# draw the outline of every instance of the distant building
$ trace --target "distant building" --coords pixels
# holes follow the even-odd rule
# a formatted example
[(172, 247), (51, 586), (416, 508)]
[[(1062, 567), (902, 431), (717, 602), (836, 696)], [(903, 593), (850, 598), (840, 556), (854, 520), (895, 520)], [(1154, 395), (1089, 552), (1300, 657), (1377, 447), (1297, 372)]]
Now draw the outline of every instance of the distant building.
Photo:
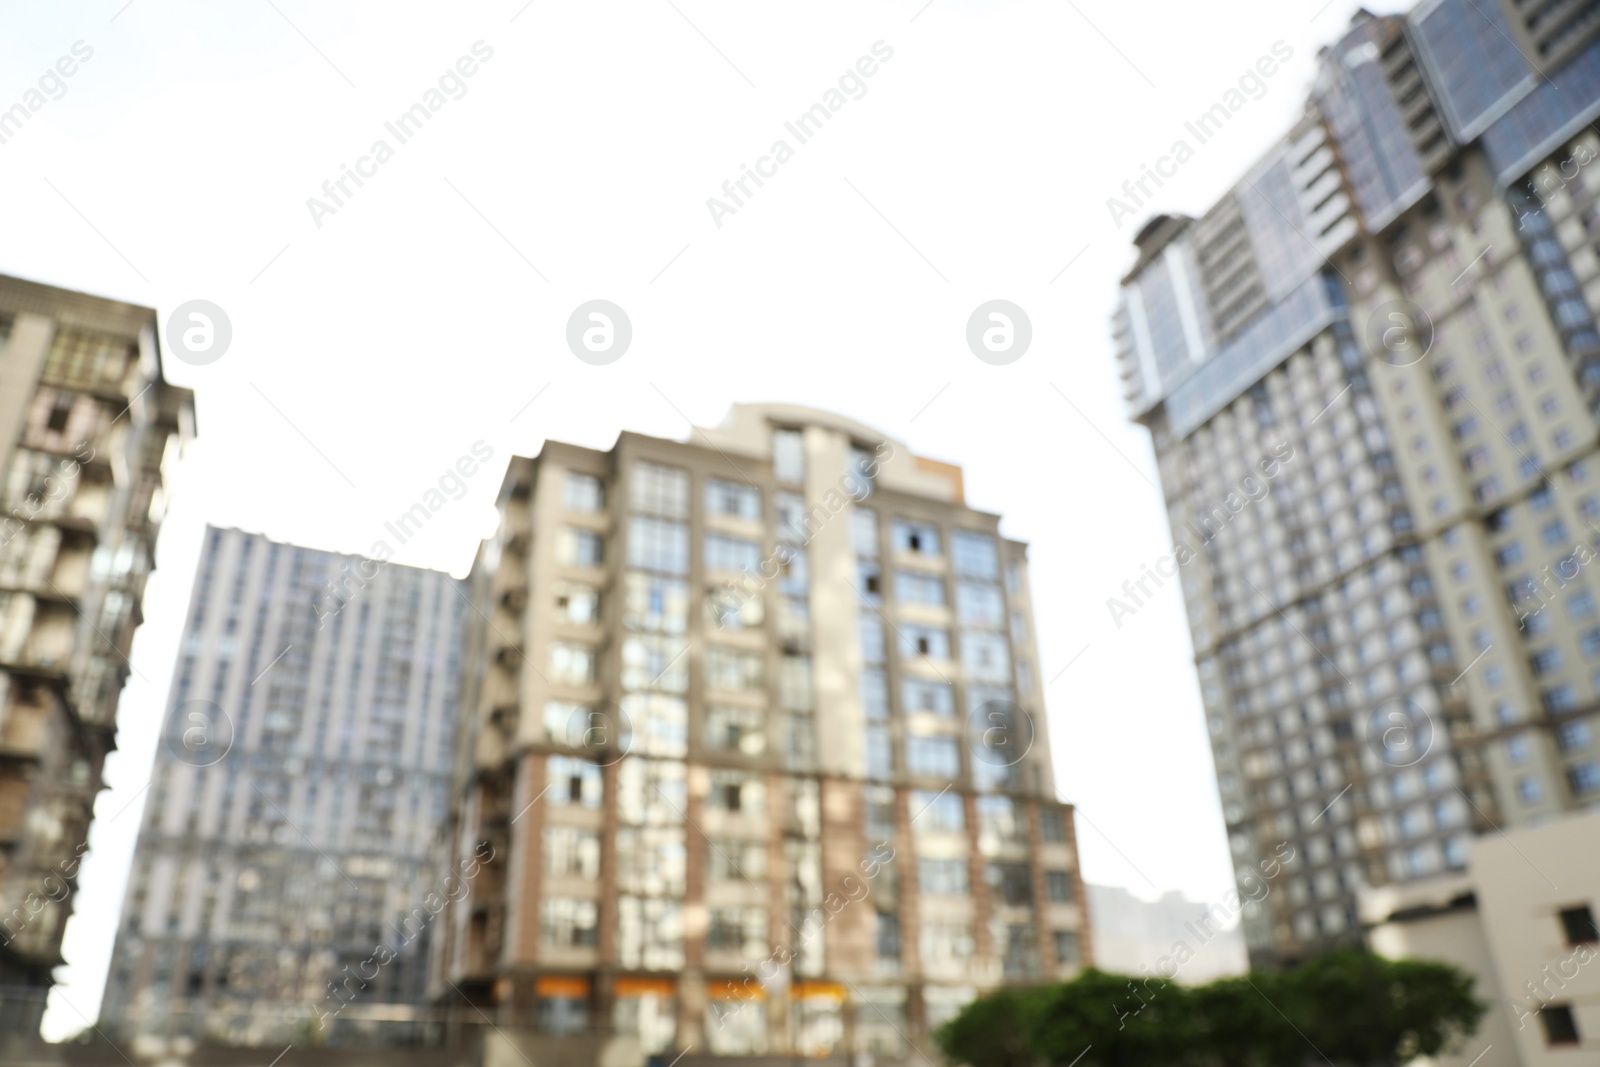
[(499, 500), (501, 523), (474, 566), (456, 818), (459, 858), (487, 843), (494, 856), (451, 912), (435, 992), (461, 1025), (527, 1033), (536, 1041), (610, 1033), (644, 1055), (874, 1056), (897, 1063), (983, 989), (1071, 976), (1091, 957), (1070, 807), (1056, 800), (1024, 545), (999, 534), (1000, 517), (965, 505), (960, 468), (922, 458), (869, 427), (823, 411), (783, 405), (736, 405), (727, 423), (681, 442), (624, 433), (609, 452), (548, 441), (537, 458), (513, 458)]
[(116, 715), (147, 577), (154, 567), (156, 541), (166, 504), (165, 479), (173, 455), (194, 433), (193, 394), (166, 384), (161, 372), (155, 313), (151, 309), (0, 276), (0, 1032), (36, 1033), (60, 955), (106, 755), (115, 748)]
[(264, 1044), (419, 1040), (423, 1031), (428, 945), (437, 935), (434, 904), (454, 889), (442, 855), (459, 683), (458, 659), (466, 598), (447, 574), (282, 544), (238, 530), (210, 529), (206, 534), (107, 981), (101, 1027), (114, 1038), (147, 1036)]
[(1362, 937), (1361, 891), (1466, 870), (1475, 835), (1536, 824), (1600, 805), (1600, 526), (1600, 134), (1600, 10), (1593, 3), (1427, 0), (1402, 17), (1361, 13), (1322, 53), (1304, 115), (1201, 217), (1155, 216), (1140, 230), (1113, 329), (1129, 413), (1152, 434), (1174, 545), (1130, 595), (1108, 582), (1110, 618), (1120, 627), (1167, 580), (1183, 588), (1232, 857), (1242, 893), (1287, 855), (1268, 895), (1242, 913), (1253, 960), (1286, 963)]
[(1145, 901), (1121, 887), (1086, 885), (1087, 899), (1095, 950), (1095, 966), (1107, 972), (1138, 975), (1149, 973), (1194, 986), (1249, 970), (1247, 952), (1238, 921), (1239, 908), (1222, 903), (1210, 904), (1190, 900), (1177, 891), (1169, 891), (1155, 902)]
[(1373, 949), (1390, 956), (1444, 959), (1476, 976), (1475, 994), (1490, 1007), (1478, 1033), (1458, 1050), (1435, 1059), (1439, 1067), (1554, 1067), (1595, 1061), (1600, 1050), (1600, 811), (1474, 838), (1465, 872), (1365, 891), (1362, 905)]

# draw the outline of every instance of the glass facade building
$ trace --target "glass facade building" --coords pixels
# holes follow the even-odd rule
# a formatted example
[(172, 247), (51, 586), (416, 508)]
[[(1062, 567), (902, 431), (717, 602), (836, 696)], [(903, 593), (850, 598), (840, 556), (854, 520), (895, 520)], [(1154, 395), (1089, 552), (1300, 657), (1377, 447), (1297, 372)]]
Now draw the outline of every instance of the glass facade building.
[(196, 577), (109, 970), (100, 1026), (114, 1040), (148, 1036), (242, 1045), (401, 1043), (424, 1038), (429, 950), (439, 936), (437, 914), (469, 870), (446, 862), (442, 830), (447, 817), (465, 597), (450, 575), (289, 545), (237, 530), (209, 528)]
[[(1440, 2), (1397, 16), (1360, 15), (1322, 55), (1305, 117), (1225, 199), (1200, 219), (1164, 215), (1145, 224), (1112, 326), (1130, 415), (1151, 430), (1168, 507), (1229, 837), (1242, 892), (1272, 858), (1293, 852), (1271, 893), (1243, 913), (1254, 960), (1294, 960), (1327, 945), (1363, 937), (1357, 899), (1364, 889), (1462, 871), (1472, 836), (1600, 803), (1591, 738), (1600, 708), (1600, 634), (1590, 561), (1600, 545), (1596, 481), (1600, 203), (1592, 170), (1600, 139), (1587, 125), (1600, 110), (1598, 5)], [(1205, 348), (1173, 342), (1172, 313), (1152, 292), (1171, 285), (1174, 258), (1203, 265), (1189, 296)], [(1299, 211), (1258, 177), (1279, 167)], [(1264, 196), (1279, 210), (1246, 209)]]

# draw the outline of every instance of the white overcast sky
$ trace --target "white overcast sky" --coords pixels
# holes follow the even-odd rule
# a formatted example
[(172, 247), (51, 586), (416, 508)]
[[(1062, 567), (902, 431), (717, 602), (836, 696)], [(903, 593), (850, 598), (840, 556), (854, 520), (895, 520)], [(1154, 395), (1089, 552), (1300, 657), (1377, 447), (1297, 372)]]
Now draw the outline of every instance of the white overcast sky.
[[(1146, 434), (1122, 414), (1107, 326), (1139, 217), (1117, 228), (1105, 204), (1281, 40), (1295, 55), (1159, 192), (1156, 209), (1202, 212), (1299, 114), (1319, 47), (1337, 36), (1357, 5), (1348, 1), (908, 0), (759, 4), (688, 0), (521, 0), (433, 5), (98, 0), (87, 4), (0, 3), (0, 110), (16, 102), (79, 40), (94, 54), (0, 152), (1, 272), (170, 310), (193, 298), (217, 302), (233, 321), (232, 349), (209, 367), (167, 361), (169, 378), (196, 391), (200, 434), (179, 471), (120, 713), (122, 750), (111, 759), (46, 1033), (71, 1033), (96, 1013), (203, 525), (235, 526), (314, 547), (362, 552), (480, 438), (496, 459), (398, 558), (463, 574), (492, 517), (503, 460), (555, 438), (605, 449), (623, 428), (676, 439), (742, 401), (782, 400), (840, 411), (965, 469), (970, 504), (1004, 514), (1007, 534), (1031, 542), (1043, 674), (1048, 704), (1059, 790), (1077, 806), (1085, 876), (1151, 897), (1171, 887), (1213, 901), (1233, 885), (1180, 598), (1174, 584), (1117, 629), (1105, 600), (1170, 548)], [(719, 230), (705, 202), (758, 157), (879, 40), (894, 57)], [(621, 304), (635, 326), (631, 350), (609, 367), (582, 364), (565, 349), (564, 324), (576, 305), (597, 297)], [(1009, 367), (980, 363), (965, 346), (965, 321), (981, 301), (1015, 301), (1033, 320), (1033, 347)], [(384, 130), (480, 40), (494, 53), (413, 140), (401, 146)], [(382, 137), (397, 151), (319, 230), (305, 202)]]

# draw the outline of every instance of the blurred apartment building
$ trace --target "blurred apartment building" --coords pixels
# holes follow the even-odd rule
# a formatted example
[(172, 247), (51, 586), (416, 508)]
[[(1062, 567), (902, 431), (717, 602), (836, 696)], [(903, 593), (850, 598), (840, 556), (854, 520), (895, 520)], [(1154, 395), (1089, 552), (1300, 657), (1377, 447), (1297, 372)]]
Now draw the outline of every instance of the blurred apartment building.
[[(1202, 217), (1156, 216), (1141, 229), (1113, 328), (1129, 413), (1151, 431), (1175, 542), (1173, 571), (1183, 586), (1231, 846), (1242, 888), (1281, 847), (1297, 856), (1243, 921), (1254, 961), (1292, 960), (1331, 942), (1361, 938), (1360, 889), (1466, 872), (1474, 834), (1544, 823), (1600, 802), (1600, 569), (1590, 565), (1600, 543), (1600, 372), (1599, 137), (1590, 123), (1600, 111), (1600, 4), (1440, 0), (1390, 18), (1361, 13), (1324, 53), (1303, 118)], [(1573, 908), (1600, 897), (1600, 883), (1563, 885)], [(1600, 1008), (1589, 1006), (1581, 1028), (1600, 1038)], [(1542, 915), (1557, 945), (1558, 910)]]
[(151, 309), (0, 276), (0, 585), (0, 1031), (36, 1034), (60, 951), (106, 755), (115, 747), (116, 712), (147, 577), (154, 566), (155, 543), (165, 508), (164, 479), (168, 459), (195, 431), (192, 393), (166, 384), (161, 373), (155, 314)]
[(1219, 904), (1192, 900), (1172, 889), (1153, 901), (1144, 900), (1122, 887), (1086, 884), (1087, 902), (1093, 936), (1096, 967), (1107, 972), (1124, 974), (1165, 973), (1156, 966), (1164, 958), (1172, 957), (1175, 945), (1181, 943), (1193, 954), (1179, 966), (1174, 979), (1183, 984), (1198, 985), (1247, 972), (1249, 960), (1235, 911)]
[(112, 1038), (183, 1038), (236, 1044), (406, 1042), (423, 1037), (429, 944), (436, 935), (437, 894), (449, 892), (441, 831), (448, 809), (465, 595), (447, 574), (283, 544), (239, 530), (207, 528), (107, 980), (100, 1027)]
[(559, 1041), (562, 1035), (614, 1035), (616, 1063), (651, 1055), (912, 1057), (909, 1046), (987, 987), (1072, 975), (1090, 956), (1070, 807), (1055, 799), (1023, 544), (1001, 537), (998, 516), (965, 505), (960, 468), (918, 457), (867, 426), (819, 410), (781, 405), (737, 405), (721, 428), (694, 430), (689, 443), (624, 433), (608, 452), (549, 441), (536, 458), (513, 458), (499, 498), (501, 525), (474, 565), (455, 814), (457, 850), (493, 849), (465, 899), (450, 911), (434, 989), (456, 1020)]

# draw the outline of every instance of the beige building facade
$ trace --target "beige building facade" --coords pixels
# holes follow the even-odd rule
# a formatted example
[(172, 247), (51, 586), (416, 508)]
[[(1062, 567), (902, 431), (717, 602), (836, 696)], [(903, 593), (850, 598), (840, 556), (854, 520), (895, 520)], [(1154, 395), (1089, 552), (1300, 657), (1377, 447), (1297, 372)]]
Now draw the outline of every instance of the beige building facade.
[(434, 988), (451, 1017), (548, 1037), (612, 1035), (630, 1055), (845, 1056), (864, 1052), (895, 1063), (929, 1048), (926, 1035), (984, 988), (1074, 974), (1091, 956), (1070, 806), (1058, 801), (1049, 756), (1024, 545), (1001, 536), (998, 517), (966, 506), (959, 468), (924, 459), (869, 427), (823, 411), (779, 405), (736, 405), (723, 427), (695, 430), (687, 443), (624, 433), (609, 452), (549, 442), (536, 458), (513, 458), (500, 498), (501, 528), (482, 548), (469, 583), (481, 624), (468, 629), (454, 847), (493, 854), (447, 917)]
[(1443, 959), (1476, 976), (1476, 992), (1490, 1009), (1478, 1033), (1461, 1047), (1438, 1059), (1439, 1067), (1561, 1067), (1592, 1062), (1600, 1055), (1600, 884), (1600, 813), (1589, 813), (1474, 840), (1467, 870), (1459, 874), (1366, 892), (1362, 904), (1373, 948), (1387, 956)]
[(105, 757), (115, 747), (117, 702), (130, 669), (128, 657), (166, 503), (165, 479), (178, 450), (194, 433), (193, 394), (167, 384), (162, 376), (155, 313), (150, 309), (0, 276), (0, 653), (0, 1029), (31, 1033), (39, 1026), (72, 903)]

